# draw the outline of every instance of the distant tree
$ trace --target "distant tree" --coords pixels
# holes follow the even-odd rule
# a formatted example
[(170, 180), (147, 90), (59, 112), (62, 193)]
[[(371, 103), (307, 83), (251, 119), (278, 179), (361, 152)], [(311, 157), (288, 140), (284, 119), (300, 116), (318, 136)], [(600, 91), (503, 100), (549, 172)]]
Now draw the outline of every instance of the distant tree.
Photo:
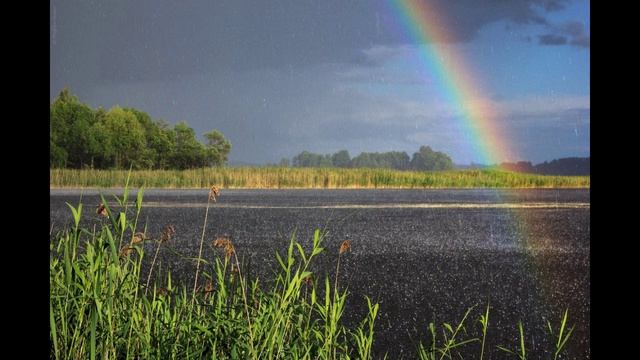
[(409, 155), (405, 152), (392, 151), (392, 152), (385, 153), (388, 158), (392, 168), (400, 170), (404, 170), (409, 168), (410, 163), (410, 159)]
[(206, 141), (207, 160), (208, 160), (210, 166), (220, 166), (225, 164), (227, 160), (227, 157), (231, 149), (231, 143), (224, 137), (222, 133), (217, 130), (213, 130), (204, 134)]
[(304, 151), (297, 155), (293, 157), (293, 167), (319, 167), (322, 161), (322, 155), (313, 153), (306, 151)]
[(453, 169), (454, 165), (450, 157), (442, 152), (435, 152), (428, 146), (421, 146), (418, 152), (414, 153), (410, 163), (410, 167), (415, 170), (432, 171)]
[(202, 144), (198, 142), (194, 130), (187, 125), (183, 120), (174, 126), (174, 130), (176, 139), (176, 149), (171, 163), (173, 168), (184, 169), (205, 166), (207, 157), (206, 150)]
[(116, 152), (115, 145), (112, 140), (112, 132), (107, 128), (106, 121), (106, 113), (103, 109), (99, 109), (100, 116), (99, 120), (95, 122), (90, 130), (95, 141), (93, 144), (92, 153), (92, 163), (95, 168), (108, 168), (115, 167), (115, 154)]
[(291, 165), (290, 160), (287, 158), (282, 158), (279, 163), (278, 166), (281, 167), (290, 167)]
[(91, 165), (91, 149), (95, 140), (92, 138), (92, 134), (89, 130), (92, 126), (95, 120), (94, 113), (90, 107), (82, 103), (65, 88), (59, 94), (50, 106), (50, 158), (51, 166), (63, 166), (77, 168)]
[(143, 128), (146, 133), (150, 134), (156, 126), (153, 121), (149, 114), (143, 111), (138, 110), (130, 107), (126, 107), (122, 110), (133, 114), (138, 122)]
[(378, 167), (378, 164), (372, 153), (362, 152), (351, 160), (351, 166), (355, 168), (373, 168)]
[(404, 152), (390, 151), (392, 152), (377, 153), (379, 152), (371, 153), (364, 152), (353, 158), (351, 162), (352, 167), (386, 168), (390, 168), (402, 170), (409, 168), (409, 156)]
[(351, 164), (351, 159), (348, 151), (346, 150), (340, 150), (332, 155), (331, 159), (333, 167), (338, 167), (345, 168), (349, 167)]
[(192, 128), (182, 121), (172, 129), (166, 121), (154, 121), (148, 113), (132, 108), (113, 107), (108, 112), (101, 108), (93, 109), (82, 103), (65, 87), (50, 105), (50, 167), (68, 167), (125, 168), (132, 166), (137, 169), (144, 168), (185, 168), (225, 164), (232, 145), (218, 130), (204, 134), (207, 141), (206, 146), (198, 141)]
[(307, 151), (302, 151), (302, 152), (292, 158), (292, 165), (295, 167), (306, 167), (311, 166), (310, 164), (311, 158), (310, 160), (311, 153)]
[(392, 151), (382, 153), (374, 152), (363, 152), (351, 159), (347, 150), (341, 150), (331, 155), (323, 155), (304, 151), (292, 158), (292, 165), (295, 167), (343, 167), (366, 168), (388, 168), (402, 170), (410, 169), (408, 168), (435, 170), (445, 170), (453, 168), (453, 163), (449, 157), (445, 154), (440, 152), (436, 152), (427, 147), (422, 146), (417, 154), (416, 152), (412, 160), (406, 152)]
[(146, 146), (143, 149), (138, 160), (138, 167), (143, 168), (151, 168), (158, 167), (157, 159), (158, 155), (155, 148), (149, 144), (153, 141), (153, 137), (157, 135), (158, 126), (152, 119), (148, 113), (132, 108), (123, 108), (123, 110), (133, 114), (140, 125), (144, 129), (145, 141)]
[(146, 144), (144, 129), (137, 120), (134, 114), (116, 106), (109, 110), (104, 118), (102, 127), (99, 129), (99, 133), (103, 133), (105, 144), (104, 143), (105, 154), (113, 156), (113, 165), (117, 168), (127, 168), (131, 166), (138, 168), (142, 168), (141, 160)]
[(161, 120), (156, 123), (151, 136), (148, 140), (148, 146), (152, 153), (155, 167), (161, 169), (167, 169), (172, 167), (171, 162), (175, 155), (177, 146), (176, 145), (176, 134), (166, 121)]
[(549, 162), (546, 162), (535, 165), (535, 172), (540, 174), (551, 175), (560, 175), (575, 176), (579, 175), (586, 176), (590, 175), (590, 157), (583, 158), (574, 157), (566, 158), (555, 159)]
[(50, 141), (50, 168), (61, 168), (66, 166), (68, 155), (64, 148), (58, 145), (55, 140), (51, 136)]
[(332, 159), (330, 154), (325, 154), (327, 155), (319, 155), (319, 162), (318, 160), (319, 165), (317, 166), (322, 167), (331, 167), (333, 166)]
[(113, 159), (113, 150), (111, 146), (111, 140), (104, 125), (107, 112), (102, 107), (98, 107), (94, 112), (94, 118), (95, 120), (90, 130), (93, 139), (92, 146), (90, 150), (92, 167), (99, 168), (106, 168), (114, 166)]

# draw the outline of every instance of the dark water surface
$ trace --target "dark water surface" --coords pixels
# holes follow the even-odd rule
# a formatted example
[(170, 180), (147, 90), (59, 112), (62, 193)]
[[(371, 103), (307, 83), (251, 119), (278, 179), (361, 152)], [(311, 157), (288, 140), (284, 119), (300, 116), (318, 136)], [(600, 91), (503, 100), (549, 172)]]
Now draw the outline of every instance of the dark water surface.
[[(333, 276), (340, 243), (345, 239), (351, 240), (351, 251), (341, 258), (340, 285), (348, 287), (351, 294), (344, 315), (348, 325), (363, 317), (366, 311), (364, 295), (368, 295), (380, 303), (374, 347), (380, 358), (387, 350), (390, 358), (414, 358), (418, 341), (429, 343), (428, 326), (430, 322), (455, 324), (469, 307), (479, 304), (467, 328), (477, 327), (477, 316), (490, 300), (491, 308), (487, 346), (493, 359), (509, 358), (505, 353), (495, 350), (496, 344), (515, 348), (518, 339), (517, 322), (523, 320), (529, 359), (549, 358), (551, 345), (546, 330), (546, 319), (557, 325), (565, 309), (569, 309), (569, 320), (576, 327), (568, 345), (569, 358), (590, 359), (590, 196), (587, 190), (223, 190), (219, 201), (209, 209), (204, 258), (212, 259), (215, 251), (207, 244), (218, 235), (230, 234), (240, 256), (246, 258), (252, 273), (268, 278), (277, 265), (274, 252), (284, 252), (293, 231), (306, 248), (310, 248), (314, 228), (326, 229), (328, 233), (324, 244), (328, 252), (320, 257), (315, 270)], [(187, 256), (197, 256), (207, 200), (207, 190), (146, 190), (140, 223), (148, 226), (147, 233), (156, 238), (166, 224), (173, 224), (177, 232), (170, 245), (176, 251)], [(54, 233), (71, 222), (70, 212), (64, 203), (77, 204), (81, 191), (51, 189), (50, 218)], [(162, 272), (172, 268), (173, 276), (193, 281), (194, 265), (163, 248), (160, 257)], [(85, 222), (89, 227), (100, 222), (95, 213), (95, 207), (99, 202), (96, 191), (85, 190), (83, 196), (85, 207)], [(470, 354), (479, 354), (478, 345), (468, 346)], [(153, 243), (146, 243), (147, 254), (154, 250)]]

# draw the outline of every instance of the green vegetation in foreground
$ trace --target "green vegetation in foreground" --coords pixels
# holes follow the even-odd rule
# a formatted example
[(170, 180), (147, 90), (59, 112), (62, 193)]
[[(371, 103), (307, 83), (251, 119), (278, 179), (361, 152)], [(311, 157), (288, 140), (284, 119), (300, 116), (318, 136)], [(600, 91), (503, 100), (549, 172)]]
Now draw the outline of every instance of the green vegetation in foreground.
[[(498, 170), (461, 170), (437, 172), (403, 171), (384, 169), (362, 169), (259, 167), (224, 168), (205, 168), (185, 170), (135, 170), (131, 172), (130, 184), (137, 187), (160, 188), (207, 188), (212, 182), (224, 188), (265, 188), (269, 189), (290, 188), (405, 188), (409, 189), (436, 188), (590, 188), (590, 176), (554, 176), (527, 174)], [(50, 169), (50, 187), (124, 187), (128, 174), (126, 170)]]
[[(348, 292), (340, 286), (340, 258), (348, 255), (350, 244), (345, 240), (337, 252), (337, 261), (334, 282), (310, 272), (311, 261), (324, 253), (322, 232), (315, 231), (310, 250), (293, 238), (285, 254), (276, 254), (279, 267), (273, 282), (264, 283), (257, 279), (249, 281), (231, 240), (223, 237), (215, 239), (210, 245), (222, 251), (213, 259), (201, 259), (207, 220), (205, 215), (199, 257), (186, 259), (197, 263), (194, 287), (172, 283), (171, 273), (161, 276), (153, 272), (158, 248), (169, 245), (176, 230), (170, 225), (151, 240), (145, 232), (139, 232), (138, 220), (142, 206), (143, 189), (139, 190), (135, 202), (130, 206), (127, 186), (123, 194), (111, 208), (104, 198), (96, 216), (103, 216), (102, 227), (91, 230), (79, 227), (84, 208), (81, 203), (76, 207), (69, 204), (73, 218), (72, 228), (57, 234), (50, 241), (50, 357), (57, 359), (203, 359), (371, 359), (374, 340), (374, 328), (379, 306), (366, 297), (368, 314), (353, 330), (341, 324)], [(463, 353), (475, 353), (482, 359), (488, 352), (484, 344), (491, 325), (489, 304), (479, 317), (470, 316), (475, 307), (471, 307), (457, 324), (428, 325), (430, 344), (418, 343), (417, 358), (424, 359), (463, 358)], [(563, 352), (573, 329), (567, 326), (568, 312), (557, 326), (547, 322), (555, 359)], [(518, 323), (519, 339), (516, 344), (496, 347), (495, 351), (512, 358), (526, 359), (528, 342), (522, 323)], [(146, 256), (142, 245), (144, 241), (154, 241), (155, 249), (150, 272), (146, 279), (141, 278), (141, 268)], [(218, 189), (211, 188), (206, 212), (218, 196)]]

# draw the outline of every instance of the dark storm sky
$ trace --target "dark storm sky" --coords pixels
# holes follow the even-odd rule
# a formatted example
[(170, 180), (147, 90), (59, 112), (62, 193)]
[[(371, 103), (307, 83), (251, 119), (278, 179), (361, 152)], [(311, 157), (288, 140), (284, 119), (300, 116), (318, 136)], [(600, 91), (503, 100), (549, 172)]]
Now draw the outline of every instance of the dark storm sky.
[[(353, 157), (362, 151), (416, 151), (421, 144), (450, 154), (456, 163), (479, 162), (482, 156), (471, 153), (463, 140), (456, 104), (441, 101), (441, 84), (435, 83), (417, 55), (433, 44), (414, 42), (407, 36), (405, 22), (388, 2), (380, 0), (356, 1), (339, 0), (201, 1), (61, 1), (50, 2), (50, 100), (64, 87), (93, 107), (132, 106), (173, 124), (184, 119), (200, 134), (213, 128), (221, 130), (232, 142), (231, 162), (265, 163), (291, 157), (304, 150), (327, 153), (347, 148)], [(521, 159), (537, 162), (561, 157), (590, 155), (590, 89), (590, 11), (588, 1), (536, 0), (511, 1), (443, 0), (433, 1), (455, 36), (449, 46), (473, 66), (488, 93), (483, 95), (500, 111), (503, 126)]]

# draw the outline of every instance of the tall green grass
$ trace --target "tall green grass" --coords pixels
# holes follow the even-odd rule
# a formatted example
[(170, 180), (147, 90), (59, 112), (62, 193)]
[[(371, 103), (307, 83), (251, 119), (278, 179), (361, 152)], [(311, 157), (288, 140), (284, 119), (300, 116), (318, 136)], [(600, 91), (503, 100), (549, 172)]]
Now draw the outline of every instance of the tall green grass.
[[(434, 172), (403, 171), (384, 169), (285, 168), (272, 167), (268, 168), (256, 167), (234, 168), (222, 167), (185, 170), (140, 170), (131, 172), (131, 185), (138, 187), (143, 186), (155, 188), (208, 188), (209, 184), (215, 183), (224, 188), (266, 188), (270, 189), (303, 188), (469, 188), (590, 188), (590, 176), (549, 176), (518, 173), (499, 170), (462, 170)], [(124, 187), (128, 174), (127, 170), (98, 170), (50, 169), (50, 187)]]
[[(276, 255), (278, 269), (272, 282), (263, 283), (260, 279), (248, 279), (233, 244), (228, 238), (219, 237), (209, 245), (218, 251), (212, 259), (197, 258), (196, 272), (202, 274), (202, 283), (196, 282), (193, 291), (185, 284), (175, 284), (170, 273), (151, 279), (158, 249), (173, 238), (173, 228), (169, 225), (156, 237), (139, 230), (138, 219), (141, 211), (144, 192), (141, 188), (134, 202), (128, 202), (128, 180), (125, 180), (125, 192), (112, 206), (102, 197), (105, 210), (100, 228), (87, 229), (80, 226), (84, 211), (82, 204), (68, 204), (72, 214), (72, 226), (50, 238), (50, 358), (59, 359), (305, 359), (373, 359), (374, 329), (380, 306), (366, 297), (368, 314), (353, 328), (346, 327), (342, 322), (348, 291), (340, 287), (340, 258), (348, 255), (350, 244), (346, 241), (338, 248), (334, 281), (311, 272), (312, 261), (327, 252), (323, 246), (324, 235), (318, 229), (314, 232), (311, 248), (306, 251), (293, 235), (285, 253)], [(429, 345), (420, 344), (416, 356), (421, 359), (440, 359), (461, 358), (470, 353), (485, 355), (485, 340), (490, 326), (489, 305), (477, 321), (471, 320), (474, 307), (468, 309), (457, 326), (442, 322), (440, 331), (433, 322), (428, 327), (432, 337)], [(571, 335), (573, 327), (567, 331), (568, 311), (555, 331), (551, 322), (547, 323), (555, 347), (549, 350), (556, 358), (565, 351), (565, 346)], [(155, 251), (147, 279), (141, 278), (141, 269), (145, 260), (144, 241), (154, 241)], [(519, 348), (515, 351), (503, 346), (497, 349), (520, 358), (525, 356), (525, 339), (521, 322)]]
[[(251, 281), (243, 274), (234, 245), (227, 239), (218, 239), (210, 245), (224, 250), (212, 259), (195, 259), (202, 267), (203, 284), (196, 283), (193, 292), (184, 285), (173, 284), (170, 273), (162, 278), (156, 277), (149, 288), (143, 285), (146, 281), (140, 277), (145, 254), (140, 242), (148, 236), (137, 231), (142, 194), (129, 209), (126, 195), (118, 199), (119, 212), (105, 203), (107, 215), (101, 229), (92, 231), (79, 227), (84, 207), (69, 205), (74, 219), (72, 228), (58, 234), (50, 241), (50, 319), (51, 357), (58, 359), (110, 358), (181, 359), (195, 358), (234, 359), (338, 359), (354, 357), (370, 359), (373, 340), (373, 327), (378, 307), (369, 301), (369, 315), (354, 329), (347, 329), (342, 323), (347, 291), (340, 288), (337, 277), (332, 285), (328, 277), (322, 282), (309, 270), (313, 259), (324, 252), (322, 232), (315, 231), (311, 250), (305, 251), (293, 236), (285, 254), (276, 256), (280, 267), (274, 282), (266, 288), (258, 279)], [(171, 238), (164, 232), (155, 239), (157, 249)]]

